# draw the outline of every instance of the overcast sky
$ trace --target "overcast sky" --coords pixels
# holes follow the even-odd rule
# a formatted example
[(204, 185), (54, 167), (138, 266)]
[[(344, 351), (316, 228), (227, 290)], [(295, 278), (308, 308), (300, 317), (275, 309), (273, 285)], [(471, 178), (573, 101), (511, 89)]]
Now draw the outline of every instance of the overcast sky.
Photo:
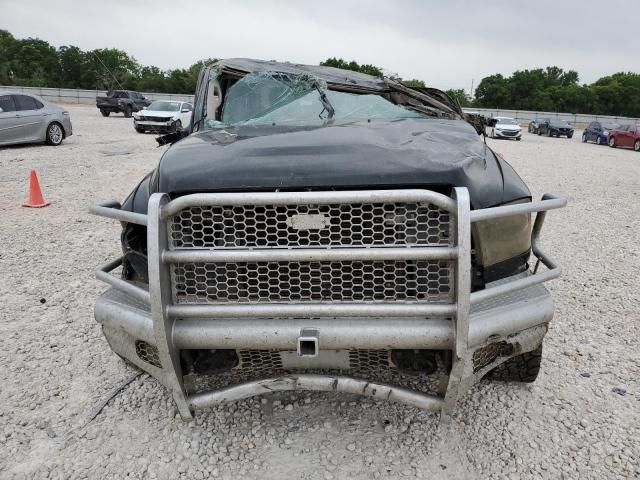
[(188, 66), (201, 58), (251, 57), (313, 64), (332, 56), (380, 66), (405, 78), (420, 78), (433, 87), (470, 89), (473, 78), (476, 86), (482, 77), (498, 72), (508, 75), (515, 70), (553, 65), (578, 71), (582, 82), (592, 82), (601, 76), (620, 71), (640, 71), (640, 40), (635, 0), (580, 1), (568, 0), (502, 1), (422, 0), (313, 0), (236, 0), (232, 1), (152, 0), (71, 1), (67, 0), (0, 0), (0, 27), (19, 37), (39, 37), (56, 46), (75, 45), (83, 49), (114, 47), (125, 50), (143, 64), (152, 64), (164, 69)]

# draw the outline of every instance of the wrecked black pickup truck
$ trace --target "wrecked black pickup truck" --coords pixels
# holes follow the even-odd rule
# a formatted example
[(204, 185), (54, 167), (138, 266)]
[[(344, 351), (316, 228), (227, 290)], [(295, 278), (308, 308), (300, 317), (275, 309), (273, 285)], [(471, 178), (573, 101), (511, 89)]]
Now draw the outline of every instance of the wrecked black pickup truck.
[(538, 244), (546, 211), (564, 206), (567, 200), (548, 193), (538, 202), (511, 166), (482, 141), (483, 124), (474, 119), (475, 128), (465, 120), (459, 105), (435, 89), (411, 89), (395, 81), (333, 68), (241, 59), (219, 61), (201, 70), (189, 135), (179, 132), (154, 169), (121, 204), (112, 201), (93, 206), (92, 213), (122, 221), (122, 256), (98, 269), (97, 276), (112, 287), (97, 300), (95, 314), (113, 351), (155, 377), (172, 392), (182, 417), (191, 417), (197, 409), (274, 391), (305, 390), (343, 392), (399, 402), (448, 415), (468, 386), (486, 376), (504, 380), (533, 382), (539, 372), (543, 338), (553, 314), (553, 301), (542, 283), (560, 276), (560, 268)]

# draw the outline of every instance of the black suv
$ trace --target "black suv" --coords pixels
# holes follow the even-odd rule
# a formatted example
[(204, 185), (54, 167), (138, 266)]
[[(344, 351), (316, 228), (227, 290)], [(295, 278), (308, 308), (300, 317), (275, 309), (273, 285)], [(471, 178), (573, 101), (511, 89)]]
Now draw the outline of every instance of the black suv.
[(545, 119), (538, 124), (537, 133), (539, 135), (544, 135), (548, 137), (554, 136), (559, 137), (564, 136), (570, 139), (574, 135), (574, 130), (572, 126), (567, 122), (562, 120), (552, 119)]

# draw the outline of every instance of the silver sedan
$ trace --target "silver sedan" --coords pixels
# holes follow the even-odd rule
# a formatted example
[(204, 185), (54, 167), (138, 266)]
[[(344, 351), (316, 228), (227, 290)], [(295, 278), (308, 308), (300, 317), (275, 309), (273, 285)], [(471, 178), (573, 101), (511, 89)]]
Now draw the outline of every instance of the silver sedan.
[(50, 145), (59, 146), (64, 139), (72, 135), (72, 126), (68, 111), (37, 96), (20, 92), (6, 91), (0, 91), (0, 145), (5, 145), (23, 143), (35, 143), (44, 142)]

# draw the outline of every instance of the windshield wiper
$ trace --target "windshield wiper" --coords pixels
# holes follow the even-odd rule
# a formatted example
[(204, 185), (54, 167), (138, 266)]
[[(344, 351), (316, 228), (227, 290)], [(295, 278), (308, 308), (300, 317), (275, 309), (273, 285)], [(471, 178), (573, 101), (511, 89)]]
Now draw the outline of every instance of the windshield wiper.
[(315, 80), (314, 85), (319, 94), (320, 100), (324, 107), (323, 111), (319, 113), (320, 119), (322, 114), (326, 109), (328, 114), (327, 119), (332, 119), (335, 113), (335, 109), (331, 104), (326, 94), (326, 92), (322, 89), (317, 81)]

